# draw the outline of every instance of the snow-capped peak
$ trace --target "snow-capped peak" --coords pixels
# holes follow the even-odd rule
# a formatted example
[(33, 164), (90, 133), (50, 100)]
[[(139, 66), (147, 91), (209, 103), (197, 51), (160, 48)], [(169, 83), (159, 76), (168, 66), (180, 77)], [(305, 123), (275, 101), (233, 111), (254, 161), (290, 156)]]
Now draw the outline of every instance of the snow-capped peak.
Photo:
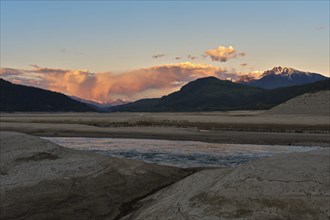
[(263, 75), (264, 76), (272, 74), (279, 75), (290, 75), (295, 72), (301, 72), (293, 68), (288, 67), (278, 66), (279, 67), (274, 67), (273, 69), (265, 71)]

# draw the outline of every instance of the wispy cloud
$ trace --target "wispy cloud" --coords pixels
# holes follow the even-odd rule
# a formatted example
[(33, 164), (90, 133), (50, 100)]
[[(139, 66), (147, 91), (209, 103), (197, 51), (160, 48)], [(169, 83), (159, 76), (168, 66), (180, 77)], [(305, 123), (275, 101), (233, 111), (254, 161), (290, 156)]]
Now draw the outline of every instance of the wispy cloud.
[(37, 69), (41, 67), (37, 66), (39, 65), (33, 64), (28, 65), (30, 66)]
[(46, 73), (53, 73), (51, 74), (57, 73), (61, 73), (59, 74), (65, 73), (68, 71), (63, 69), (48, 68), (44, 68), (40, 67), (37, 65), (29, 65), (35, 68), (32, 70), (25, 70), (29, 72), (48, 74)]
[(225, 62), (230, 59), (237, 58), (242, 56), (246, 56), (244, 52), (240, 52), (235, 49), (231, 46), (227, 47), (223, 46), (216, 47), (218, 48), (207, 50), (205, 51), (205, 55), (210, 57), (212, 60), (213, 61)]
[(22, 73), (21, 71), (16, 69), (10, 68), (1, 68), (0, 72), (0, 76), (3, 77), (12, 76), (21, 75)]
[(314, 30), (326, 30), (328, 28), (325, 26), (319, 26), (314, 28), (316, 29)]
[(240, 74), (240, 77), (239, 77), (234, 81), (240, 83), (245, 82), (249, 82), (253, 80), (260, 79), (262, 76), (264, 72), (262, 71), (252, 71), (248, 73), (244, 73)]
[(157, 59), (165, 56), (165, 54), (156, 54), (152, 56), (153, 59)]
[(188, 55), (187, 58), (191, 60), (194, 60), (199, 58), (196, 56)]
[(78, 55), (82, 55), (85, 53), (81, 52), (76, 52), (68, 50), (68, 49), (63, 48), (59, 50), (59, 52), (65, 54)]
[(15, 83), (33, 86), (41, 87), (43, 86), (39, 84), (43, 80), (43, 76), (37, 73), (32, 73), (28, 71), (10, 68), (0, 68), (0, 77), (8, 80)]
[(46, 68), (35, 65), (33, 69), (25, 70), (20, 70), (3, 68), (1, 76), (6, 79), (18, 83), (35, 86), (76, 96), (92, 100), (104, 102), (110, 102), (117, 99), (132, 100), (149, 97), (158, 97), (169, 93), (179, 89), (184, 84), (195, 79), (208, 76), (214, 76), (223, 79), (236, 79), (240, 76), (232, 69), (224, 68), (206, 64), (195, 64), (188, 62), (182, 62), (184, 63), (169, 64), (149, 67), (135, 70), (119, 74), (115, 74), (110, 72), (92, 73), (86, 70), (70, 70), (55, 68)]

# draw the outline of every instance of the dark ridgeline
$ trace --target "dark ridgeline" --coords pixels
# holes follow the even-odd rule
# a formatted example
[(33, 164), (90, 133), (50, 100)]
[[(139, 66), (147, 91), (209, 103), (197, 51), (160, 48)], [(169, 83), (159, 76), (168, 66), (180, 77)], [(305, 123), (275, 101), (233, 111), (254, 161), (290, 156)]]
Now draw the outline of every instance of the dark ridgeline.
[(63, 94), (42, 89), (33, 87), (14, 84), (4, 80), (0, 78), (0, 111), (4, 112), (8, 112), (19, 111), (24, 112), (31, 111), (29, 112), (37, 111), (60, 112), (79, 112), (96, 111), (95, 109), (83, 103), (74, 100)]
[(267, 89), (225, 81), (214, 77), (204, 77), (191, 82), (182, 87), (181, 90), (160, 98), (139, 100), (135, 102), (123, 105), (112, 107), (110, 111), (117, 111), (140, 112), (144, 111), (149, 112), (174, 111), (217, 111), (240, 110), (254, 110), (269, 109), (288, 100), (301, 94), (330, 89), (330, 80), (328, 79), (308, 84), (296, 86), (276, 88), (277, 89)]
[(243, 84), (254, 86), (267, 89), (272, 89), (281, 87), (285, 87), (298, 85), (302, 85), (311, 83), (327, 79), (327, 77), (317, 73), (313, 73), (300, 71), (292, 68), (284, 67), (278, 66), (280, 67), (275, 67), (271, 70), (265, 71), (260, 79), (253, 79), (245, 81), (239, 82)]
[[(98, 106), (88, 100), (79, 101), (80, 98), (71, 98), (63, 94), (33, 87), (13, 84), (5, 80), (1, 79), (1, 90), (0, 111), (67, 111), (81, 112), (90, 111), (111, 112), (122, 111), (132, 112), (191, 111), (218, 111), (241, 110), (254, 110), (269, 109), (292, 98), (305, 93), (330, 89), (330, 79), (319, 74), (302, 72), (291, 68), (276, 67), (271, 70), (265, 71), (262, 77), (258, 80), (253, 80), (241, 81), (238, 83), (219, 79), (215, 77), (207, 77), (198, 79), (185, 85), (178, 91), (159, 98), (143, 99), (127, 104), (115, 106)], [(292, 84), (296, 86), (286, 86)], [(261, 87), (260, 83), (263, 83)]]

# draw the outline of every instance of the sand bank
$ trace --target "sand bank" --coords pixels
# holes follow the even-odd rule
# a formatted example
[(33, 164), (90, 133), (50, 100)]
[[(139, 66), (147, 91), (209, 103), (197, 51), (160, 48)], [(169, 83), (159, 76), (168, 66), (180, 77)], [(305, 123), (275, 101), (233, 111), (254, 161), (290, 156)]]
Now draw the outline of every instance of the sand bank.
[(1, 130), (16, 131), (39, 136), (49, 136), (54, 137), (58, 136), (69, 137), (100, 137), (123, 138), (163, 139), (164, 140), (179, 140), (198, 141), (216, 143), (250, 144), (290, 145), (313, 146), (330, 146), (330, 136), (327, 132), (318, 133), (290, 132), (291, 131), (284, 132), (242, 131), (214, 130), (202, 129), (194, 127), (185, 128), (152, 126), (142, 127), (137, 127), (133, 126), (127, 127), (98, 127), (89, 125), (75, 124), (23, 123), (1, 122)]

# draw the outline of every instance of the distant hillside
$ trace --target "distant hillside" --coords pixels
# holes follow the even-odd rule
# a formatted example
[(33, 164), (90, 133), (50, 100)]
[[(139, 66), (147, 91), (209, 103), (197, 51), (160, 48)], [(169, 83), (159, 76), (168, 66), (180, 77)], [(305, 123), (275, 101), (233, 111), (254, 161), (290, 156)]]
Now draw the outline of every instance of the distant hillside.
[(106, 103), (104, 104), (89, 100), (81, 98), (74, 96), (69, 96), (70, 98), (79, 102), (84, 103), (89, 106), (97, 110), (98, 111), (102, 112), (106, 112), (107, 110), (107, 109), (111, 108), (112, 105), (110, 103)]
[(64, 112), (71, 111), (80, 112), (93, 111), (97, 111), (83, 103), (74, 100), (63, 94), (42, 89), (38, 88), (20, 85), (14, 84), (4, 80), (0, 78), (0, 111), (10, 112), (15, 111), (20, 111), (24, 112), (29, 111), (60, 111)]
[(291, 99), (286, 102), (276, 106), (268, 111), (266, 114), (270, 113), (273, 114), (302, 114), (325, 115), (330, 115), (330, 90), (325, 90), (327, 91), (322, 91), (311, 93), (306, 93), (302, 95), (295, 97)]
[(113, 111), (126, 111), (135, 112), (150, 111), (154, 112), (161, 111), (219, 111), (257, 109), (267, 109), (284, 102), (294, 97), (308, 92), (312, 92), (330, 89), (330, 80), (325, 80), (310, 84), (298, 86), (280, 88), (269, 90), (231, 82), (229, 81), (224, 81), (214, 77), (206, 77), (191, 82), (182, 87), (181, 90), (158, 99), (145, 99), (124, 105), (116, 106), (111, 109)]
[(252, 94), (256, 94), (262, 91), (262, 89), (254, 87), (239, 84), (228, 81), (224, 81), (214, 77), (208, 77), (204, 78), (198, 79), (182, 87), (180, 91), (171, 94), (167, 96), (162, 97), (160, 101), (165, 109), (169, 111), (179, 109), (183, 111), (188, 110), (193, 110), (197, 111), (202, 110), (215, 110), (220, 108), (224, 110), (229, 109), (235, 108), (239, 107), (244, 99)]
[(248, 85), (254, 86), (267, 89), (271, 89), (275, 88), (284, 87), (307, 84), (322, 80), (329, 79), (321, 74), (300, 71), (292, 68), (284, 67), (279, 66), (274, 68), (271, 70), (265, 71), (259, 79), (254, 79), (247, 76), (243, 76), (238, 82), (243, 84)]
[(124, 111), (131, 112), (135, 112), (152, 111), (150, 112), (157, 111), (163, 111), (157, 108), (161, 107), (160, 106), (160, 99), (158, 98), (151, 98), (149, 99), (145, 99), (137, 100), (137, 101), (122, 105), (115, 106), (111, 107), (109, 111), (111, 112)]
[(130, 102), (119, 99), (116, 100), (111, 102), (112, 103), (101, 103), (85, 99), (74, 96), (68, 96), (71, 98), (79, 102), (84, 103), (100, 112), (109, 112), (112, 107), (114, 106), (121, 105), (129, 103)]
[(330, 79), (326, 79), (328, 80), (324, 80), (308, 84), (296, 86), (277, 88), (278, 89), (265, 90), (267, 91), (261, 93), (255, 94), (246, 99), (246, 102), (249, 102), (252, 106), (256, 106), (257, 109), (269, 109), (279, 104), (286, 102), (286, 101), (295, 97), (306, 93), (310, 93), (327, 90), (330, 90)]
[[(144, 99), (124, 105), (113, 107), (111, 111), (209, 111), (222, 109), (223, 110), (229, 110), (234, 108), (238, 108), (245, 98), (253, 94), (263, 91), (263, 89), (253, 87), (239, 84), (228, 81), (224, 81), (214, 77), (207, 77), (198, 79), (187, 84), (178, 91), (158, 99)], [(244, 109), (244, 106), (239, 107)]]

